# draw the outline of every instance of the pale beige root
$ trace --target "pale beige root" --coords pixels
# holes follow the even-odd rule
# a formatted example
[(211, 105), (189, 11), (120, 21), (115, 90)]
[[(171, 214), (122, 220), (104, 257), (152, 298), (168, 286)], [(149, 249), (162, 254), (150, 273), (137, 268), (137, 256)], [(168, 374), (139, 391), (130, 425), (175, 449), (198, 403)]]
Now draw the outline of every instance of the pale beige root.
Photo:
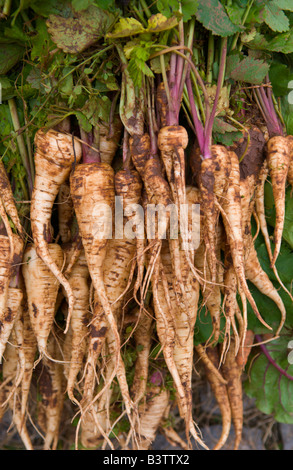
[[(42, 424), (45, 435), (44, 438), (43, 450), (56, 450), (58, 442), (60, 426), (65, 394), (65, 388), (62, 364), (51, 360), (44, 356), (40, 365), (40, 374), (38, 380), (41, 397), (41, 401), (40, 405), (43, 409), (44, 422)], [(48, 351), (51, 357), (58, 357), (61, 361), (60, 351), (55, 338), (52, 334), (48, 340)]]
[(240, 183), (240, 173), (238, 157), (234, 152), (229, 152), (231, 156), (231, 161), (232, 169), (230, 175), (229, 184), (225, 198), (223, 198), (221, 211), (227, 239), (230, 249), (234, 268), (240, 285), (256, 316), (262, 324), (270, 330), (272, 329), (263, 319), (260, 314), (254, 299), (248, 287), (245, 276), (244, 255), (244, 245), (242, 229), (242, 215), (241, 206)]
[(131, 391), (134, 403), (139, 403), (139, 401), (145, 396), (149, 366), (149, 356), (151, 348), (151, 344), (153, 324), (153, 319), (154, 315), (152, 310), (148, 305), (148, 314), (143, 310), (140, 315), (134, 333), (134, 338), (137, 350), (137, 355), (135, 365), (134, 379), (132, 384)]
[(70, 188), (69, 181), (67, 180), (61, 184), (59, 190), (57, 198), (58, 222), (58, 235), (60, 236), (62, 243), (68, 243), (71, 239), (71, 227), (74, 215), (74, 211), (73, 204), (70, 194)]
[(138, 421), (136, 425), (137, 444), (133, 443), (133, 450), (149, 450), (155, 438), (166, 409), (168, 407), (170, 395), (168, 390), (166, 389), (154, 386), (148, 386), (145, 397), (138, 409), (138, 415), (139, 413)]
[(231, 410), (227, 390), (225, 383), (219, 380), (218, 375), (214, 374), (215, 367), (218, 371), (219, 365), (219, 357), (218, 350), (217, 346), (211, 347), (201, 351), (201, 358), (204, 363), (205, 373), (219, 407), (221, 413), (222, 421), (222, 430), (221, 435), (218, 441), (213, 448), (213, 450), (218, 450), (222, 448), (225, 444), (229, 436), (231, 427)]
[(202, 274), (202, 275), (207, 282), (201, 289), (202, 292), (204, 305), (205, 305), (211, 316), (213, 328), (212, 337), (213, 335), (213, 341), (217, 342), (219, 338), (220, 334), (221, 301), (221, 290), (219, 284), (213, 285), (212, 280), (210, 269), (207, 260), (206, 247), (203, 241), (195, 252), (194, 259), (194, 263), (196, 267)]
[[(201, 287), (204, 303), (206, 306), (212, 317), (213, 329), (212, 335), (215, 342), (219, 340), (220, 330), (221, 300), (221, 285), (223, 282), (223, 276), (221, 262), (220, 258), (221, 254), (221, 248), (223, 241), (223, 228), (219, 220), (215, 229), (215, 248), (217, 260), (217, 273), (216, 284), (213, 284), (210, 270), (207, 258), (206, 248), (201, 228), (203, 224), (203, 217), (198, 214), (196, 220), (189, 220), (189, 227), (193, 227), (194, 233), (190, 235), (194, 238), (189, 241), (194, 246), (193, 255), (194, 264), (204, 281)], [(200, 193), (198, 188), (192, 187), (187, 187), (186, 189), (187, 199), (191, 209), (191, 205), (200, 204)], [(191, 219), (192, 213), (189, 209), (190, 219)]]
[(269, 139), (267, 143), (267, 150), (266, 155), (269, 172), (271, 178), (273, 194), (275, 205), (276, 218), (274, 232), (274, 241), (275, 245), (271, 265), (274, 266), (279, 254), (280, 250), (285, 218), (285, 200), (286, 184), (290, 161), (290, 151), (289, 142), (286, 137), (276, 136)]
[(244, 369), (246, 365), (253, 345), (255, 333), (251, 330), (247, 330), (245, 341), (244, 345), (241, 347), (236, 356), (236, 361), (239, 368), (243, 370)]
[(80, 233), (92, 282), (106, 316), (107, 320), (115, 335), (116, 341), (116, 363), (117, 365), (120, 352), (120, 339), (115, 318), (108, 298), (104, 282), (103, 271), (106, 258), (108, 240), (112, 235), (113, 214), (115, 196), (114, 183), (114, 171), (107, 163), (87, 163), (78, 165), (78, 166), (70, 178), (71, 192)]
[(237, 276), (234, 267), (229, 247), (228, 244), (225, 248), (225, 260), (224, 283), (224, 292), (223, 309), (225, 317), (225, 328), (224, 337), (222, 345), (222, 353), (220, 363), (223, 357), (230, 345), (230, 336), (231, 326), (234, 334), (235, 346), (236, 352), (237, 352), (242, 342), (241, 332), (238, 331), (236, 320), (236, 312), (238, 308), (237, 297), (237, 291), (238, 287)]
[(8, 342), (5, 349), (4, 354), (4, 359), (2, 369), (2, 378), (0, 386), (0, 420), (2, 419), (8, 407), (8, 403), (7, 399), (9, 396), (14, 386), (15, 378), (17, 374), (18, 368), (18, 353), (17, 349), (13, 345)]
[(116, 193), (122, 200), (124, 214), (128, 222), (124, 226), (124, 231), (127, 238), (135, 237), (136, 243), (136, 252), (132, 262), (133, 264), (126, 289), (130, 287), (132, 281), (135, 273), (135, 265), (136, 267), (136, 278), (134, 286), (133, 295), (134, 299), (139, 303), (137, 296), (138, 291), (140, 290), (143, 282), (144, 262), (145, 258), (144, 253), (144, 230), (138, 229), (139, 227), (143, 227), (144, 220), (142, 215), (139, 211), (141, 202), (142, 192), (142, 182), (138, 172), (135, 170), (126, 168), (119, 171), (115, 174), (115, 189)]
[[(135, 239), (118, 239), (114, 238), (108, 240), (105, 257), (102, 267), (102, 280), (109, 305), (110, 306), (116, 331), (112, 327), (109, 317), (101, 301), (98, 289), (95, 290), (95, 303), (92, 320), (90, 322), (88, 341), (88, 349), (84, 375), (83, 396), (81, 403), (82, 413), (81, 420), (87, 422), (89, 419), (86, 414), (90, 413), (95, 417), (94, 401), (103, 399), (103, 395), (111, 394), (109, 390), (115, 376), (117, 375), (127, 413), (130, 417), (133, 404), (130, 398), (126, 376), (120, 350), (120, 334), (117, 351), (117, 341), (118, 327), (122, 313), (122, 309), (124, 300), (123, 295), (125, 293), (130, 273), (132, 261), (135, 256), (136, 248), (136, 243)], [(105, 343), (106, 337), (111, 338), (108, 342), (108, 353), (111, 358), (111, 367), (107, 369), (106, 377), (101, 388), (98, 393), (94, 396), (95, 385), (97, 380), (95, 369), (102, 348)], [(101, 433), (105, 432), (102, 423), (97, 425)], [(99, 413), (95, 419), (99, 423)], [(124, 218), (124, 226), (126, 221)]]
[[(71, 320), (70, 324), (71, 328), (71, 336), (66, 334), (65, 341), (65, 348), (70, 348), (69, 364), (66, 364), (64, 370), (67, 380), (67, 393), (70, 399), (74, 402), (77, 402), (74, 393), (76, 379), (82, 368), (84, 358), (86, 353), (87, 345), (88, 326), (89, 320), (90, 301), (89, 282), (88, 284), (89, 273), (84, 250), (82, 250), (77, 260), (73, 266), (68, 279), (75, 297), (75, 303), (73, 308)], [(67, 255), (75, 248), (69, 247), (64, 249), (65, 254)], [(69, 254), (68, 258), (70, 263), (71, 258)], [(70, 345), (66, 345), (68, 341)]]
[(194, 151), (191, 163), (192, 165), (192, 170), (201, 194), (201, 210), (204, 215), (203, 226), (204, 240), (207, 247), (207, 257), (210, 269), (212, 282), (216, 284), (217, 274), (217, 260), (216, 251), (215, 230), (219, 217), (219, 207), (226, 198), (226, 193), (228, 189), (229, 181), (229, 177), (231, 173), (231, 158), (230, 154), (224, 146), (218, 145), (211, 145), (211, 157), (203, 160), (200, 155), (199, 148)]
[(74, 302), (74, 297), (69, 282), (62, 273), (60, 266), (55, 263), (51, 256), (48, 246), (48, 241), (51, 241), (50, 227), (53, 205), (58, 194), (61, 184), (65, 182), (68, 178), (73, 165), (80, 161), (82, 154), (82, 148), (78, 140), (69, 135), (58, 132), (52, 129), (45, 133), (43, 129), (39, 129), (36, 134), (34, 141), (36, 147), (34, 156), (35, 168), (35, 175), (33, 192), (32, 192), (30, 216), (33, 241), (36, 247), (37, 253), (42, 260), (52, 272), (66, 291), (69, 299), (69, 319), (70, 317)]
[(98, 133), (99, 149), (100, 153), (101, 161), (110, 165), (111, 165), (117, 151), (119, 145), (122, 128), (122, 123), (120, 119), (119, 115), (116, 114), (113, 119), (113, 121), (111, 124), (100, 122), (95, 131)]
[(289, 184), (292, 188), (293, 190), (293, 136), (291, 135), (287, 135), (286, 139), (287, 139), (289, 147), (289, 151), (290, 159), (288, 172), (287, 176), (287, 180)]
[[(83, 249), (82, 241), (80, 236), (78, 236), (75, 240), (70, 243), (71, 248), (66, 259), (66, 264), (64, 269), (64, 273), (65, 277), (69, 276), (73, 267), (81, 253)], [(68, 256), (70, 256), (69, 260)]]
[(158, 147), (161, 152), (161, 157), (165, 167), (166, 173), (173, 195), (174, 201), (178, 204), (185, 204), (185, 175), (184, 150), (188, 144), (188, 135), (186, 129), (181, 126), (163, 126), (158, 133)]
[(187, 316), (185, 305), (179, 302), (179, 309), (175, 291), (173, 288), (173, 272), (168, 243), (163, 241), (161, 254), (162, 264), (169, 288), (169, 294), (171, 305), (176, 313), (175, 317), (173, 316), (167, 301), (165, 289), (160, 274), (156, 270), (152, 279), (154, 312), (155, 310), (157, 332), (162, 348), (166, 364), (172, 376), (176, 390), (178, 407), (181, 416), (185, 423), (187, 437), (189, 440), (189, 432), (202, 447), (207, 448), (199, 436), (196, 430), (192, 419), (191, 400), (191, 387), (193, 356), (193, 333), (196, 320), (199, 295), (199, 285), (185, 260), (186, 260), (184, 251), (181, 252), (183, 269), (182, 274), (186, 289), (186, 299), (189, 309), (190, 317)]
[[(192, 270), (194, 268), (192, 259), (193, 251), (189, 243), (188, 228), (188, 216), (184, 206), (187, 202), (186, 189), (185, 162), (185, 157), (184, 150), (188, 144), (188, 135), (185, 127), (179, 126), (166, 126), (161, 128), (158, 134), (158, 146), (165, 169), (167, 177), (171, 190), (173, 200), (177, 208), (178, 220), (180, 221), (179, 240), (186, 254), (186, 259)], [(179, 283), (181, 293), (184, 299), (186, 294), (184, 284), (182, 280), (178, 240), (169, 240), (174, 273)], [(194, 270), (195, 277), (197, 275), (196, 270)]]
[[(0, 386), (0, 399), (2, 399), (0, 405), (0, 420), (8, 406), (12, 413), (12, 420), (24, 445), (27, 450), (33, 450), (33, 446), (25, 424), (22, 419), (21, 412), (21, 407), (18, 389), (11, 396), (11, 392), (14, 387), (18, 373), (19, 361), (18, 348), (8, 342), (4, 353), (5, 361), (3, 362), (2, 379), (2, 383)], [(5, 404), (3, 408), (3, 403)]]
[(243, 423), (243, 402), (242, 379), (242, 369), (238, 366), (235, 355), (234, 345), (231, 341), (231, 345), (226, 355), (225, 360), (222, 364), (220, 369), (223, 375), (227, 382), (227, 391), (229, 399), (231, 411), (232, 421), (235, 433), (234, 450), (238, 449), (241, 442), (242, 437)]
[(21, 387), (21, 418), (23, 422), (26, 416), (29, 398), (30, 390), (35, 358), (37, 353), (37, 342), (31, 325), (29, 313), (27, 303), (25, 302), (22, 309), (23, 337), (23, 351), (25, 358), (25, 366), (23, 375), (20, 387)]
[(286, 318), (286, 309), (282, 300), (278, 293), (278, 292), (266, 273), (262, 268), (258, 259), (256, 250), (253, 245), (250, 249), (249, 254), (245, 262), (245, 270), (246, 278), (255, 285), (260, 292), (264, 295), (272, 299), (278, 308), (281, 314), (281, 319), (278, 327), (275, 334), (278, 336), (284, 325)]
[(9, 237), (5, 235), (0, 235), (0, 314), (1, 316), (5, 315), (8, 295), (8, 290), (11, 277), (11, 263), (12, 259), (11, 254), (11, 247)]
[(258, 259), (257, 253), (255, 249), (251, 232), (251, 220), (254, 207), (254, 195), (256, 183), (256, 178), (253, 174), (240, 181), (240, 189), (242, 213), (242, 226), (244, 246), (245, 275), (247, 279), (253, 283), (262, 293), (273, 300), (279, 309), (281, 314), (281, 320), (275, 335), (278, 335), (284, 324), (286, 317), (286, 310), (282, 300), (273, 284), (270, 280), (268, 276), (263, 270)]
[(169, 405), (166, 407), (164, 415), (162, 420), (160, 424), (159, 430), (165, 437), (169, 443), (173, 446), (178, 446), (178, 445), (184, 450), (188, 450), (188, 446), (186, 443), (173, 428), (168, 422), (169, 418), (170, 410), (171, 406), (169, 402)]
[[(53, 273), (37, 254), (37, 250), (35, 244), (29, 244), (25, 251), (23, 261), (22, 272), (24, 279), (27, 296), (28, 307), (32, 328), (38, 344), (38, 349), (41, 355), (46, 355), (47, 341), (53, 324), (55, 313), (55, 305), (57, 298), (59, 286), (59, 282)], [(61, 245), (50, 243), (47, 248), (51, 258), (59, 269), (63, 267), (64, 255)]]
[(2, 201), (6, 212), (10, 218), (18, 232), (22, 236), (24, 236), (24, 230), (20, 220), (17, 208), (15, 202), (9, 179), (4, 165), (1, 159), (0, 162), (0, 192)]
[(21, 289), (12, 287), (9, 287), (7, 300), (6, 309), (0, 316), (0, 362), (1, 364), (4, 351), (11, 332), (13, 328), (15, 322), (17, 318), (21, 313), (21, 309), (20, 309), (23, 296), (23, 293)]
[[(265, 160), (262, 167), (260, 172), (258, 181), (255, 190), (255, 195), (254, 199), (255, 203), (255, 210), (259, 221), (260, 229), (264, 238), (265, 243), (268, 254), (271, 264), (272, 264), (273, 257), (268, 229), (266, 220), (265, 207), (265, 195), (264, 193), (265, 183), (268, 177), (269, 172), (267, 160)], [(277, 280), (282, 287), (287, 293), (290, 297), (293, 301), (293, 296), (285, 286), (280, 278), (275, 264), (272, 268)]]

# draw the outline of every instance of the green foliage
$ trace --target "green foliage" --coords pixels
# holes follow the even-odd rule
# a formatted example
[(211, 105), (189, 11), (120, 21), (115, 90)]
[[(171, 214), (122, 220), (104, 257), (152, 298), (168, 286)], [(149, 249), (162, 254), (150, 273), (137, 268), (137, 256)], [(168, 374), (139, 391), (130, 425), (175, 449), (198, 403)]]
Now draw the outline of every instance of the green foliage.
[(76, 12), (74, 16), (68, 18), (56, 15), (50, 15), (47, 24), (48, 30), (53, 40), (59, 48), (68, 53), (75, 54), (84, 50), (93, 44), (99, 39), (103, 37), (111, 26), (114, 20), (114, 16), (110, 13), (92, 5), (85, 10)]
[(240, 82), (244, 82), (255, 85), (260, 85), (264, 80), (269, 70), (269, 64), (263, 61), (264, 60), (259, 60), (249, 56), (245, 56), (242, 54), (237, 52), (232, 54), (227, 57), (226, 78), (231, 78), (236, 81)]
[[(279, 372), (268, 360), (264, 354), (260, 354), (253, 362), (249, 372), (249, 376), (244, 385), (245, 391), (249, 397), (255, 398), (257, 408), (264, 413), (274, 416), (275, 420), (282, 423), (293, 424), (293, 382)], [(270, 355), (275, 362), (292, 377), (293, 373), (293, 365), (289, 363), (288, 358), (289, 353), (288, 348), (288, 344), (292, 337), (291, 330), (288, 333), (266, 345)]]
[(242, 31), (242, 27), (233, 23), (230, 19), (226, 12), (224, 7), (219, 0), (198, 0), (198, 8), (196, 14), (197, 19), (202, 23), (205, 28), (211, 31), (214, 35), (218, 35), (224, 37), (233, 35), (238, 32)]

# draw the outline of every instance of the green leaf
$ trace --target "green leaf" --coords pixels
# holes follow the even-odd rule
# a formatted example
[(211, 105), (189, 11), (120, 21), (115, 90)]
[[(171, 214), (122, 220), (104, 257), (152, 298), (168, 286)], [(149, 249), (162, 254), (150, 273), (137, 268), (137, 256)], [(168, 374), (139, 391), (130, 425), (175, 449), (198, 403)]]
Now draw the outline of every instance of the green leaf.
[(230, 36), (242, 30), (242, 27), (236, 25), (232, 23), (227, 14), (223, 6), (219, 0), (198, 0), (198, 8), (196, 14), (197, 19), (201, 22), (206, 29), (211, 30), (213, 34), (218, 35), (224, 37)]
[(179, 4), (178, 0), (158, 0), (157, 3), (157, 8), (164, 16), (169, 17), (179, 10)]
[(91, 124), (85, 115), (80, 111), (74, 111), (74, 113), (73, 113), (76, 117), (78, 121), (79, 125), (84, 131), (88, 133), (89, 132), (92, 130), (92, 126)]
[(31, 52), (31, 59), (34, 60), (40, 57), (45, 56), (54, 45), (48, 32), (47, 27), (45, 21), (41, 18), (37, 18), (36, 23), (36, 27), (37, 33), (31, 40), (32, 47)]
[(285, 14), (279, 7), (278, 5), (273, 2), (269, 2), (269, 3), (265, 5), (264, 9), (263, 16), (265, 22), (273, 31), (280, 32), (288, 31), (290, 26), (288, 17)]
[(245, 11), (245, 8), (241, 8), (238, 3), (239, 2), (235, 2), (233, 3), (225, 6), (225, 8), (227, 12), (229, 17), (233, 24), (237, 25), (241, 24), (243, 15)]
[(198, 0), (182, 0), (181, 2), (181, 6), (183, 18), (183, 21), (186, 22), (188, 21), (195, 15), (198, 8)]
[(263, 60), (255, 59), (253, 57), (245, 56), (239, 53), (234, 53), (227, 57), (226, 77), (231, 78), (237, 81), (241, 81), (255, 85), (260, 85), (263, 81), (269, 70), (269, 64), (264, 62)]
[(273, 3), (279, 8), (283, 10), (293, 11), (293, 4), (291, 0), (273, 0)]
[(108, 122), (111, 108), (111, 103), (110, 99), (106, 96), (99, 97), (91, 96), (89, 98), (81, 110), (82, 113), (93, 127), (97, 126), (98, 122), (104, 121)]
[[(293, 424), (293, 382), (280, 373), (268, 360), (264, 354), (260, 354), (252, 363), (250, 370), (249, 379), (244, 382), (244, 389), (247, 395), (255, 400), (256, 407), (262, 412), (273, 416), (277, 422)], [(288, 360), (288, 345), (292, 335), (284, 335), (278, 339), (266, 344), (266, 347), (273, 360), (284, 370), (290, 375), (293, 375), (293, 367)]]
[(94, 0), (72, 0), (72, 6), (75, 11), (81, 11), (85, 10), (90, 6), (96, 3), (95, 2)]
[(270, 66), (269, 76), (273, 89), (275, 96), (287, 96), (289, 88), (288, 85), (291, 80), (293, 80), (293, 73), (287, 65), (279, 62), (275, 62)]
[(61, 15), (65, 17), (72, 16), (71, 2), (67, 0), (46, 0), (45, 2), (42, 0), (35, 0), (28, 2), (30, 3), (30, 7), (37, 14), (47, 18), (51, 15)]
[(1, 47), (0, 50), (0, 74), (5, 74), (18, 62), (22, 59), (24, 52), (24, 48), (21, 46), (17, 44), (5, 44), (7, 45)]
[(142, 24), (137, 20), (134, 18), (120, 18), (118, 22), (115, 25), (114, 30), (106, 34), (106, 38), (110, 38), (112, 39), (117, 38), (121, 38), (130, 36), (142, 33), (146, 31)]
[(227, 132), (235, 132), (239, 130), (222, 119), (218, 118), (215, 118), (213, 126), (213, 131), (221, 134), (225, 134)]
[(51, 35), (53, 41), (59, 48), (68, 53), (75, 54), (83, 51), (105, 35), (113, 21), (113, 15), (105, 11), (91, 5), (87, 10), (80, 12), (76, 12), (74, 17), (67, 18), (55, 15), (50, 15), (47, 24), (48, 30)]
[(218, 132), (215, 132), (214, 134), (214, 138), (217, 143), (227, 146), (231, 146), (232, 145), (240, 139), (243, 135), (241, 131), (237, 131), (233, 132), (227, 132), (223, 134)]

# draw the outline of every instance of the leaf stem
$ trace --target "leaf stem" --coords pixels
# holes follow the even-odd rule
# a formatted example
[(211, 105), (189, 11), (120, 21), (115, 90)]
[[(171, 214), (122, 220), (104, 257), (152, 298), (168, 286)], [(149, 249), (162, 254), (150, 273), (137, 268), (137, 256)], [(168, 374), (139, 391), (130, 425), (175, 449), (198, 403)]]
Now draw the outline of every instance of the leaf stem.
[(211, 32), (209, 33), (208, 44), (207, 62), (206, 79), (207, 83), (210, 84), (212, 83), (213, 77), (212, 69), (214, 60), (215, 47), (214, 42), (214, 36)]
[(16, 104), (14, 98), (8, 99), (8, 103), (13, 124), (14, 130), (17, 133), (16, 138), (22, 162), (26, 171), (28, 180), (28, 185), (29, 191), (30, 197), (33, 190), (33, 183), (32, 172), (30, 166), (30, 161), (24, 139), (22, 134), (17, 134), (20, 128), (20, 124)]
[[(285, 371), (287, 370), (282, 369), (276, 362), (272, 357), (269, 352), (267, 348), (264, 344), (260, 344), (259, 346), (265, 356), (268, 360), (270, 364), (274, 367), (283, 375), (290, 380), (293, 380), (293, 376), (292, 376)], [(255, 335), (255, 339), (259, 342), (263, 341), (262, 340), (261, 336), (259, 335)]]

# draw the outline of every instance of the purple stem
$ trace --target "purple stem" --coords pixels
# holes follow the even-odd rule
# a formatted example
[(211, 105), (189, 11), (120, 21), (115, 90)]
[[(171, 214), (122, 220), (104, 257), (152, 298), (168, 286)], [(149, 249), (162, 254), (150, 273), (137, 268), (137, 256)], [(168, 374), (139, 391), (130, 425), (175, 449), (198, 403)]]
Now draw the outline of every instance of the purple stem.
[(212, 131), (218, 103), (222, 86), (224, 76), (226, 60), (227, 50), (227, 37), (222, 48), (221, 58), (219, 72), (217, 86), (215, 98), (212, 110), (208, 120), (207, 120), (205, 128), (205, 146), (203, 154), (203, 158), (211, 158), (210, 149), (212, 141)]
[(88, 133), (84, 132), (82, 129), (80, 130), (81, 138), (86, 143), (82, 145), (83, 163), (94, 163), (101, 162), (100, 155), (98, 151), (96, 151), (90, 147), (88, 145), (93, 146), (93, 132)]
[(258, 96), (260, 101), (263, 108), (263, 114), (269, 131), (270, 137), (277, 135), (283, 135), (283, 130), (278, 118), (276, 114), (272, 98), (271, 92), (266, 93), (263, 86), (256, 90)]
[(194, 97), (193, 93), (191, 80), (190, 76), (190, 72), (189, 72), (186, 79), (186, 83), (190, 104), (191, 112), (198, 142), (201, 153), (203, 152), (204, 146), (204, 129), (202, 124), (198, 116), (197, 111), (195, 106)]
[[(268, 350), (264, 344), (259, 345), (259, 346), (265, 356), (268, 360), (270, 364), (274, 367), (283, 375), (290, 380), (293, 380), (293, 376), (292, 376), (279, 366), (271, 356)], [(256, 338), (257, 342), (262, 342), (262, 337), (259, 335), (255, 335), (255, 340)]]

